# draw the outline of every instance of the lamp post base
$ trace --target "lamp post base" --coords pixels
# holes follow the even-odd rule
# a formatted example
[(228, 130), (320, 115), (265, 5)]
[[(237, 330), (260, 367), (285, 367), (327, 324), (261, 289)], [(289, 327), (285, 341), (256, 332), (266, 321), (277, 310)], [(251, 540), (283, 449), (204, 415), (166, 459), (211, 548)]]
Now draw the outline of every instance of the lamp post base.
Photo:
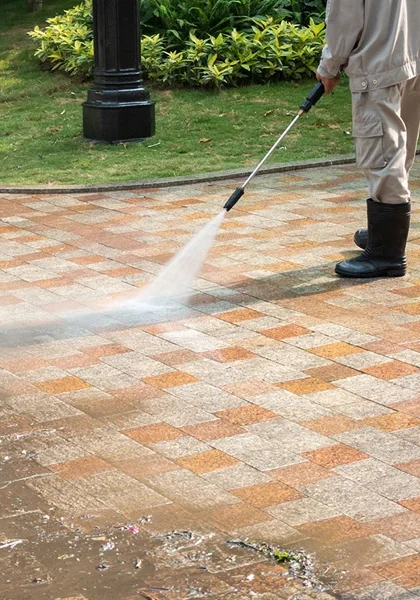
[(94, 141), (113, 143), (128, 141), (136, 141), (152, 137), (155, 132), (155, 104), (149, 100), (148, 94), (145, 89), (123, 90), (105, 90), (92, 88), (88, 92), (88, 99), (83, 105), (83, 130), (85, 138)]

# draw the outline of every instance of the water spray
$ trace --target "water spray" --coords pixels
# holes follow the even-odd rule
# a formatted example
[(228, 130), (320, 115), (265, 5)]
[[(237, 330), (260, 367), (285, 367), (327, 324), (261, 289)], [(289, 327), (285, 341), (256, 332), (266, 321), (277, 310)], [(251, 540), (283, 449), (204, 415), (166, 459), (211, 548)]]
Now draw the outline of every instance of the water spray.
[(300, 107), (299, 111), (293, 120), (264, 157), (242, 185), (234, 191), (226, 203), (223, 208), (228, 212), (231, 210), (245, 193), (245, 189), (248, 184), (260, 170), (263, 165), (275, 150), (302, 115), (309, 112), (312, 107), (316, 104), (323, 95), (325, 91), (323, 83), (319, 82), (312, 90)]

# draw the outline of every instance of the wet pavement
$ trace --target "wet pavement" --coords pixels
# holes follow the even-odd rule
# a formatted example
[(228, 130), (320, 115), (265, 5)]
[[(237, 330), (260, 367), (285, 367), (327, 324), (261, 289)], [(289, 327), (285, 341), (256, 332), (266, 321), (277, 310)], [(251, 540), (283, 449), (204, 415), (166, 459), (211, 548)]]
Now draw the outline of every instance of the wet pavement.
[[(108, 600), (213, 598), (320, 599), (330, 595), (322, 590), (324, 581), (344, 600), (414, 600), (420, 597), (420, 234), (420, 220), (415, 209), (408, 248), (409, 274), (404, 278), (367, 281), (338, 279), (334, 275), (334, 262), (353, 255), (352, 232), (365, 223), (365, 184), (362, 174), (348, 166), (259, 177), (224, 221), (189, 304), (174, 311), (146, 313), (121, 305), (156, 275), (171, 256), (217, 213), (238, 182), (211, 183), (178, 188), (70, 195), (0, 195), (0, 523), (1, 599)], [(313, 589), (303, 586), (307, 572), (291, 581), (287, 565), (279, 565), (249, 547), (227, 543), (231, 539), (265, 543), (314, 555)], [(420, 187), (420, 164), (412, 172), (413, 201)]]

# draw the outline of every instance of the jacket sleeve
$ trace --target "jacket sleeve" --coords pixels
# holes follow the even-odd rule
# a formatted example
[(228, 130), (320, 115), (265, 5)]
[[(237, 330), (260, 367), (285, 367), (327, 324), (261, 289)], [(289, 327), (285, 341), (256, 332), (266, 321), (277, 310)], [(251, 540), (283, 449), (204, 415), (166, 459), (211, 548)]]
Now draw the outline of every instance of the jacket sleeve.
[(321, 62), (318, 68), (318, 72), (322, 77), (331, 78), (335, 77), (339, 72), (341, 68), (347, 65), (350, 54), (356, 46), (358, 42), (364, 26), (364, 10), (365, 0), (328, 0), (326, 11), (326, 45), (323, 50)]

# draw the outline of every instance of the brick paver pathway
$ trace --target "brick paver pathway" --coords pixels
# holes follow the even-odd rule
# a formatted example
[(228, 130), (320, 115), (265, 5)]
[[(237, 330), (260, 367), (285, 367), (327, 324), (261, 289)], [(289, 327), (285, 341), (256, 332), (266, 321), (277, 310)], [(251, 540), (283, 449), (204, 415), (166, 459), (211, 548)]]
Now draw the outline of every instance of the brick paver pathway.
[[(0, 195), (0, 348), (1, 440), (9, 445), (1, 483), (1, 506), (5, 517), (15, 489), (26, 489), (25, 513), (31, 510), (30, 494), (39, 495), (66, 520), (81, 526), (87, 513), (100, 526), (152, 514), (156, 529), (191, 528), (198, 522), (226, 535), (309, 549), (339, 574), (337, 589), (351, 600), (415, 600), (420, 594), (420, 218), (415, 211), (408, 250), (409, 275), (403, 278), (368, 281), (337, 279), (333, 272), (335, 261), (353, 254), (352, 234), (365, 220), (365, 183), (362, 175), (350, 166), (259, 177), (223, 224), (197, 284), (191, 308), (162, 317), (115, 309), (97, 315), (90, 310), (105, 298), (116, 303), (153, 278), (176, 250), (218, 213), (237, 182), (155, 190), (79, 195)], [(420, 188), (420, 164), (413, 171), (413, 193)]]

